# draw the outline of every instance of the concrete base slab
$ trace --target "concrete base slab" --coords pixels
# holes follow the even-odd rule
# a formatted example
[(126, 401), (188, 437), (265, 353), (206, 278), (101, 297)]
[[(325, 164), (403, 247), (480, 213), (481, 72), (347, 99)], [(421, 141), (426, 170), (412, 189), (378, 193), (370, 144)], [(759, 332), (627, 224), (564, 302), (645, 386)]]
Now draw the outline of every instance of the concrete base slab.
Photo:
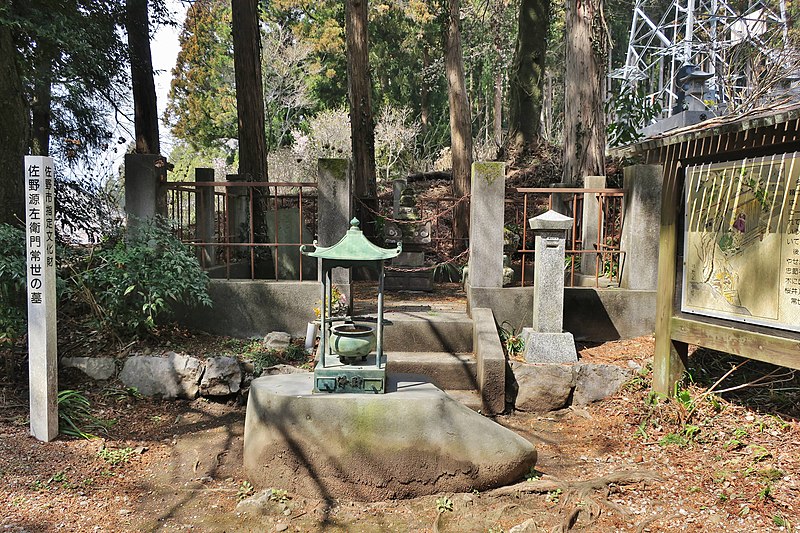
[(348, 498), (365, 501), (410, 497), (446, 492), (481, 490), (519, 480), (536, 463), (536, 451), (531, 443), (517, 434), (470, 410), (421, 377), (406, 374), (389, 375), (386, 395), (344, 394), (312, 394), (312, 376), (308, 373), (262, 377), (252, 382), (245, 421), (244, 464), (250, 481), (260, 487), (278, 487), (316, 498)]
[(559, 333), (544, 333), (538, 332), (530, 328), (523, 328), (522, 332), (522, 336), (525, 341), (525, 360), (530, 363), (564, 363), (577, 362), (577, 352), (575, 346), (573, 335), (569, 332)]

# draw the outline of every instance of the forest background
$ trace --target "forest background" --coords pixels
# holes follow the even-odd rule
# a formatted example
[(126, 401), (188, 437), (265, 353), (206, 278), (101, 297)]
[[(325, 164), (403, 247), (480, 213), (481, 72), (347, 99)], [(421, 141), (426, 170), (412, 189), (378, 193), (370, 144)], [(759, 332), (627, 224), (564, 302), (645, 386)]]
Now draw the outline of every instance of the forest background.
[[(176, 142), (168, 155), (172, 180), (192, 181), (195, 167), (215, 167), (219, 179), (226, 174), (246, 174), (254, 181), (314, 181), (318, 157), (349, 157), (354, 160), (357, 195), (368, 200), (376, 195), (376, 186), (411, 173), (452, 170), (455, 195), (467, 194), (471, 160), (505, 160), (514, 169), (534, 164), (543, 156), (558, 158), (562, 181), (573, 184), (586, 175), (605, 174), (605, 146), (634, 140), (636, 127), (653, 115), (642, 93), (620, 98), (607, 73), (624, 64), (634, 5), (633, 0), (567, 0), (564, 4), (538, 0), (268, 0), (186, 0), (186, 19), (176, 21), (165, 0), (0, 0), (0, 166), (7, 170), (0, 178), (0, 222), (20, 224), (22, 154), (52, 155), (73, 179), (61, 179), (60, 224), (74, 227), (102, 218), (97, 193), (119, 200), (122, 177), (111, 152), (160, 153), (159, 117), (168, 125)], [(164, 116), (157, 117), (150, 46), (154, 30), (166, 25), (179, 34), (180, 48)], [(131, 135), (118, 135), (123, 117), (136, 125)], [(787, 3), (789, 25), (797, 18), (798, 5)], [(653, 0), (651, 8), (667, 10), (667, 0)]]

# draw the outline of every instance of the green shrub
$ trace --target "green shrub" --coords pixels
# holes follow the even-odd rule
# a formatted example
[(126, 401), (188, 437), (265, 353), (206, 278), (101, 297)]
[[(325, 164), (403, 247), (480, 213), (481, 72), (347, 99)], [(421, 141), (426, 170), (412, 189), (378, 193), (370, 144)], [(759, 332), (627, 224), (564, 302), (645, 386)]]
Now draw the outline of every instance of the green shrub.
[(151, 221), (139, 221), (133, 228), (110, 239), (94, 251), (87, 260), (86, 268), (82, 270), (74, 281), (101, 326), (121, 334), (140, 334), (152, 331), (158, 318), (171, 315), (174, 311), (176, 304), (193, 305), (212, 305), (207, 291), (208, 277), (202, 270), (191, 249), (182, 243), (172, 234), (167, 223), (162, 218)]
[(0, 224), (0, 248), (3, 252), (0, 256), (0, 345), (7, 342), (11, 342), (22, 333), (25, 326), (24, 300), (26, 279), (25, 246), (25, 233), (19, 229), (6, 224)]

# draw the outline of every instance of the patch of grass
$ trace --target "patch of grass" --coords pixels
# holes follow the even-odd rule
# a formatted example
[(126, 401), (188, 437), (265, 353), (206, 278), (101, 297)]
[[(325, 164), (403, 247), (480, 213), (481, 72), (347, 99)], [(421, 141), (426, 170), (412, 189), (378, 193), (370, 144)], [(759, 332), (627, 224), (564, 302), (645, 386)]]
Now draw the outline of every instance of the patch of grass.
[(142, 400), (144, 397), (136, 387), (105, 387), (102, 392), (103, 396), (118, 403), (127, 402), (131, 400)]
[(559, 488), (548, 492), (546, 496), (546, 500), (551, 503), (558, 503), (563, 492), (563, 490)]
[(771, 451), (770, 453), (764, 446), (752, 444), (748, 447), (751, 453), (753, 461), (756, 463), (760, 462), (772, 456)]
[(270, 488), (269, 491), (269, 500), (274, 501), (280, 503), (286, 503), (289, 499), (288, 495), (288, 491), (284, 489), (280, 489)]
[(681, 447), (687, 446), (689, 441), (685, 436), (677, 433), (669, 433), (658, 441), (658, 444), (663, 447), (674, 445)]
[(254, 371), (257, 376), (261, 374), (265, 369), (278, 364), (287, 364), (294, 365), (298, 363), (308, 364), (308, 354), (302, 345), (290, 343), (286, 348), (281, 350), (266, 348), (262, 341), (251, 341), (240, 354), (241, 357), (252, 362), (254, 367)]
[(789, 529), (791, 526), (789, 521), (780, 513), (776, 513), (772, 518), (773, 524), (778, 527), (783, 527)]
[(117, 466), (130, 461), (130, 459), (134, 454), (134, 450), (128, 446), (124, 448), (113, 449), (107, 448), (103, 448), (97, 452), (97, 456), (112, 466)]
[(239, 487), (237, 491), (237, 500), (241, 501), (245, 499), (254, 493), (254, 488), (252, 484), (248, 481), (244, 480)]
[(766, 468), (766, 469), (757, 470), (756, 474), (763, 480), (772, 482), (777, 481), (783, 478), (785, 474), (782, 470), (774, 468)]
[(763, 501), (772, 498), (772, 483), (765, 483), (762, 488), (757, 495), (758, 499)]
[(536, 470), (535, 467), (531, 467), (529, 471), (525, 476), (526, 481), (536, 481), (542, 478), (543, 473)]
[(449, 512), (453, 512), (453, 503), (451, 499), (445, 496), (436, 499), (436, 508), (439, 513)]

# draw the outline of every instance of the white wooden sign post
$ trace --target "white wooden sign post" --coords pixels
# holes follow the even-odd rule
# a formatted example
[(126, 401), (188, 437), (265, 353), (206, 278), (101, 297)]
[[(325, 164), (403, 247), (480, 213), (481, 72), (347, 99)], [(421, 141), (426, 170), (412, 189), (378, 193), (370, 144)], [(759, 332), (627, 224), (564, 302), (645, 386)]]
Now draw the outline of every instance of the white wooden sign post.
[(56, 319), (54, 198), (55, 192), (53, 159), (49, 157), (25, 156), (25, 167), (27, 270), (28, 344), (29, 366), (30, 411), (30, 432), (36, 438), (43, 441), (51, 441), (58, 435), (57, 376), (57, 340)]

